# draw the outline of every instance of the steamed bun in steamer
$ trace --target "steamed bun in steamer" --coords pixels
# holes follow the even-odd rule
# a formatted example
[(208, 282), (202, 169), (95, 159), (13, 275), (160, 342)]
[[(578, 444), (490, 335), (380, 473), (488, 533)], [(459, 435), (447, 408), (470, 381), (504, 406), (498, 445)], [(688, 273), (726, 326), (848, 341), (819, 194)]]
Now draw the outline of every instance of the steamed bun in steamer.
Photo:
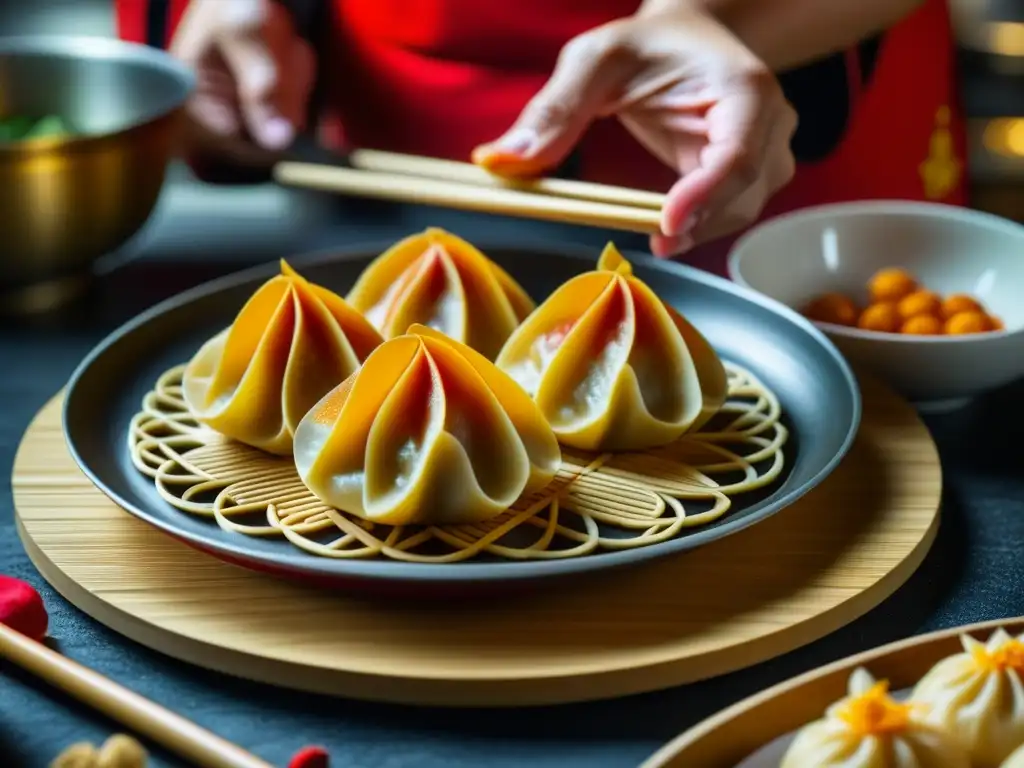
[(1024, 638), (1011, 636), (1001, 628), (994, 631), (986, 644), (966, 635), (961, 636), (963, 651), (940, 661), (919, 681), (911, 697), (927, 708), (927, 721), (944, 728), (956, 737), (968, 751), (976, 768), (996, 768), (1018, 747), (1024, 743)]
[(804, 727), (797, 735), (784, 756), (779, 768), (973, 768), (966, 753), (953, 737), (940, 728), (923, 720), (921, 710), (912, 704), (899, 703), (889, 696), (886, 682), (877, 682), (865, 669), (857, 669), (851, 674), (847, 697), (830, 706), (823, 718)]

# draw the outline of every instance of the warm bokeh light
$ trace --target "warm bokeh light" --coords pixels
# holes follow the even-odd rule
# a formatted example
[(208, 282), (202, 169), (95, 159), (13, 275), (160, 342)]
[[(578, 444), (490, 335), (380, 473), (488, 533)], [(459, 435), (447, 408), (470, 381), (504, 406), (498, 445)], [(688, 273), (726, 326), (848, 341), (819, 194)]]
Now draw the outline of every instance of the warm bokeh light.
[(987, 24), (989, 42), (988, 51), (994, 54), (1013, 57), (1024, 57), (1024, 22), (1012, 22), (1000, 21)]
[(1024, 118), (1001, 118), (990, 121), (985, 128), (983, 136), (983, 144), (987, 150), (1003, 155), (1020, 158), (1024, 158)]

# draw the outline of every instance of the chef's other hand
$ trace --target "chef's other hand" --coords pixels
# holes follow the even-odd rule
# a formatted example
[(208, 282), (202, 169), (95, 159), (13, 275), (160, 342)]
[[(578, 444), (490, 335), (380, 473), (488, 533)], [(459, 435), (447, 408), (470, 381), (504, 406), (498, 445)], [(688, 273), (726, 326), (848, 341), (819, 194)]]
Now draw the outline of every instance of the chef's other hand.
[(290, 15), (282, 5), (271, 0), (192, 0), (171, 42), (169, 51), (194, 69), (197, 79), (196, 91), (186, 108), (189, 121), (188, 148), (191, 152), (243, 165), (266, 163), (273, 153), (287, 147), (297, 131), (302, 130), (315, 76), (315, 58), (312, 49), (296, 32)]
[(594, 119), (614, 114), (652, 154), (677, 171), (681, 177), (669, 192), (662, 213), (661, 234), (651, 237), (651, 247), (656, 256), (666, 257), (683, 253), (695, 244), (729, 234), (756, 220), (767, 200), (792, 178), (795, 163), (789, 144), (798, 122), (773, 73), (724, 26), (705, 12), (678, 8), (679, 3), (661, 3), (661, 9), (642, 10), (635, 15), (594, 29), (570, 41), (563, 50), (553, 75), (504, 136), (474, 151), (474, 159), (500, 175), (531, 176), (557, 166), (566, 157)]

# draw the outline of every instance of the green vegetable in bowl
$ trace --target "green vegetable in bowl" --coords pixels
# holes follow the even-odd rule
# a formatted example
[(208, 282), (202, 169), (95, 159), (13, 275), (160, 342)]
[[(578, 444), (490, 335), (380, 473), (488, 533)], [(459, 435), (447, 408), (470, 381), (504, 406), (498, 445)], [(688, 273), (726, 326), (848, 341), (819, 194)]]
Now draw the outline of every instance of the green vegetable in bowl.
[(62, 137), (72, 133), (64, 120), (58, 116), (52, 115), (43, 118), (37, 122), (35, 124), (26, 135), (24, 139), (51, 138)]
[(16, 142), (44, 138), (58, 138), (67, 136), (73, 133), (66, 121), (55, 115), (49, 115), (38, 119), (19, 115), (4, 118), (0, 118), (0, 142)]

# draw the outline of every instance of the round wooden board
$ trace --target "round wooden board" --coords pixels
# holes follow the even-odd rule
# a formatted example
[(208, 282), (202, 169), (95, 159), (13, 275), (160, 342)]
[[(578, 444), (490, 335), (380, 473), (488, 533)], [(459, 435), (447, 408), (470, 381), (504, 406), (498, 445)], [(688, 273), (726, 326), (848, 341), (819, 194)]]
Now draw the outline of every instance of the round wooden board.
[(909, 405), (878, 382), (862, 379), (864, 414), (859, 436), (847, 458), (823, 484), (785, 511), (735, 535), (682, 555), (558, 587), (482, 603), (394, 603), (320, 591), (228, 565), (186, 546), (127, 514), (91, 485), (68, 455), (61, 429), (59, 396), (47, 405), (28, 428), (15, 461), (13, 485), (17, 522), (27, 552), (43, 576), (67, 599), (100, 622), (145, 645), (182, 660), (233, 675), (299, 689), (359, 698), (432, 705), (514, 706), (546, 704), (614, 697), (669, 687), (746, 667), (809, 643), (864, 614), (903, 584), (925, 557), (938, 528), (942, 470), (930, 434)]

